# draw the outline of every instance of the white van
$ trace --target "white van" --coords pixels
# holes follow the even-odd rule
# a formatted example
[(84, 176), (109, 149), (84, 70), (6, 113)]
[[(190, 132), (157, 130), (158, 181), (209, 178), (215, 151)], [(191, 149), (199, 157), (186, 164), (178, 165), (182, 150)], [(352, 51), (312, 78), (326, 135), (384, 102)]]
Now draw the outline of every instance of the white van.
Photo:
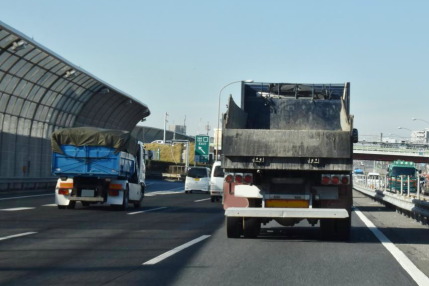
[(209, 191), (210, 169), (206, 167), (192, 167), (188, 169), (188, 170), (185, 181), (185, 193), (192, 193), (192, 191), (198, 191), (209, 192)]
[(223, 169), (221, 167), (221, 163), (220, 161), (216, 161), (213, 165), (211, 173), (210, 182), (210, 190), (211, 202), (217, 201), (221, 199), (223, 195), (223, 191), (224, 173)]

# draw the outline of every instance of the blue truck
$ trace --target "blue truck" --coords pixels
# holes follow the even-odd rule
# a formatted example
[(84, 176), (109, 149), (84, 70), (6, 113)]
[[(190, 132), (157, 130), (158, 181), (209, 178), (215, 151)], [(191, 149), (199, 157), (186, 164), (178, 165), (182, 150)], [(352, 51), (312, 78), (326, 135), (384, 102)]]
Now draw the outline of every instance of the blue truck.
[(51, 136), (52, 154), (52, 172), (58, 179), (55, 190), (55, 201), (59, 209), (74, 208), (78, 200), (84, 207), (93, 204), (107, 204), (125, 210), (130, 203), (139, 208), (143, 199), (145, 188), (145, 178), (144, 147), (142, 143), (133, 138), (129, 131), (103, 129), (90, 127), (79, 127), (56, 130)]

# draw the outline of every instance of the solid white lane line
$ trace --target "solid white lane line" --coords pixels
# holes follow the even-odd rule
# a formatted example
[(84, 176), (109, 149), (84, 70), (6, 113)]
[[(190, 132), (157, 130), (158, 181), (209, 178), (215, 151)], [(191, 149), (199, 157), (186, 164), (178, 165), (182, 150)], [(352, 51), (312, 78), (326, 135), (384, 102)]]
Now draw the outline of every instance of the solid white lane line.
[(17, 211), (26, 210), (35, 209), (35, 207), (17, 207), (19, 208), (14, 208), (0, 209), (0, 211)]
[(204, 235), (200, 237), (186, 243), (173, 249), (158, 256), (142, 264), (143, 265), (153, 265), (177, 253), (201, 241), (206, 239), (211, 236), (209, 235)]
[(41, 206), (48, 207), (55, 207), (58, 205), (56, 204), (46, 204)]
[(409, 258), (398, 248), (368, 219), (362, 212), (355, 208), (355, 212), (359, 217), (377, 238), (388, 251), (389, 251), (402, 267), (411, 277), (418, 285), (429, 285), (429, 279), (421, 270), (417, 268)]
[(24, 233), (13, 235), (8, 236), (4, 237), (0, 237), (0, 241), (3, 240), (5, 240), (18, 237), (26, 236), (28, 235), (35, 234), (38, 232), (28, 232)]
[(193, 202), (200, 202), (209, 200), (212, 198), (205, 198), (207, 199), (196, 200)]
[(49, 196), (54, 196), (53, 192), (52, 194), (48, 194), (36, 195), (24, 196), (16, 197), (0, 198), (0, 202), (2, 200), (10, 200), (15, 199), (30, 198), (34, 197)]
[(154, 211), (162, 209), (166, 209), (168, 207), (161, 207), (157, 208), (151, 209), (140, 211), (135, 212), (127, 213), (129, 215), (133, 215), (142, 213)]

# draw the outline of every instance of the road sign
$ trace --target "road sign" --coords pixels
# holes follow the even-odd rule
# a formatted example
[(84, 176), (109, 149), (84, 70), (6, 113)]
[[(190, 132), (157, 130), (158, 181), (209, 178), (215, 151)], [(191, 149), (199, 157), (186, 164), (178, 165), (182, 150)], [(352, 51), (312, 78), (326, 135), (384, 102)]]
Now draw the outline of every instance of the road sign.
[(195, 151), (195, 155), (196, 161), (201, 162), (208, 162), (209, 158), (209, 136), (203, 135), (197, 135), (196, 138)]

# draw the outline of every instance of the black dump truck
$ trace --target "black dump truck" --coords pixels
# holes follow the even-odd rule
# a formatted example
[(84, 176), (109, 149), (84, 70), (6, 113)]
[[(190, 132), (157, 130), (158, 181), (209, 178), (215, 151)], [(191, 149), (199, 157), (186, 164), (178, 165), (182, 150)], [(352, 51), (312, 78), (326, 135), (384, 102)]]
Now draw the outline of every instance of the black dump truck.
[(348, 240), (351, 229), (353, 146), (358, 140), (357, 130), (353, 128), (353, 117), (350, 113), (350, 84), (246, 83), (242, 82), (241, 109), (230, 96), (227, 112), (223, 115), (221, 164), (225, 172), (223, 201), (227, 226), (227, 236), (231, 238), (258, 236), (261, 226), (273, 220), (284, 226), (292, 226), (305, 219), (313, 226), (320, 223), (322, 235), (330, 239)]

